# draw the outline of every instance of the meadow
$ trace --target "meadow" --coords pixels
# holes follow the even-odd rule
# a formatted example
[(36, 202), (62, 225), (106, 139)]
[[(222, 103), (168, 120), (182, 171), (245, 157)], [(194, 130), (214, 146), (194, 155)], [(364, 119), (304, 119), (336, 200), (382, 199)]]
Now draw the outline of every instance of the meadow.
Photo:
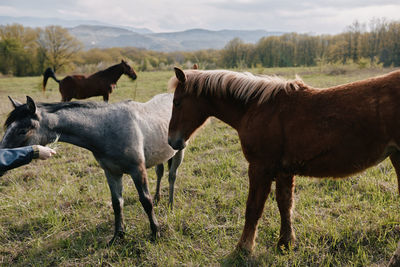
[[(0, 178), (0, 266), (206, 266), (225, 265), (248, 266), (386, 266), (400, 239), (400, 200), (395, 172), (388, 159), (376, 166), (346, 179), (319, 179), (297, 176), (295, 193), (294, 224), (297, 240), (295, 248), (282, 254), (276, 248), (279, 233), (280, 219), (273, 187), (260, 221), (256, 247), (251, 257), (243, 258), (231, 255), (240, 236), (244, 223), (244, 214), (248, 188), (247, 163), (243, 157), (236, 131), (214, 118), (189, 143), (176, 182), (174, 210), (168, 209), (168, 179), (165, 175), (162, 184), (162, 199), (154, 209), (161, 226), (161, 237), (155, 241), (150, 241), (150, 227), (131, 178), (124, 175), (124, 211), (126, 231), (125, 239), (107, 248), (107, 243), (113, 236), (114, 219), (109, 189), (103, 172), (89, 151), (64, 143), (53, 144), (57, 151), (57, 156), (46, 161), (35, 161), (28, 165), (10, 171)], [(255, 69), (249, 70), (255, 73), (274, 74), (289, 78), (298, 73), (307, 84), (317, 87), (326, 87), (386, 73), (392, 70), (388, 68), (362, 69), (355, 67), (328, 66), (326, 67)], [(12, 108), (7, 95), (24, 103), (26, 94), (41, 102), (53, 102), (61, 100), (57, 84), (51, 79), (44, 94), (41, 90), (41, 77), (0, 77), (0, 121), (2, 125)], [(121, 78), (116, 89), (110, 96), (110, 102), (132, 99), (139, 101), (146, 101), (156, 94), (165, 92), (168, 79), (173, 75), (172, 71), (159, 72), (138, 72), (138, 79), (134, 82), (125, 77)], [(151, 192), (155, 191), (156, 177), (154, 169), (148, 169)], [(102, 97), (95, 97), (88, 101), (102, 101)]]

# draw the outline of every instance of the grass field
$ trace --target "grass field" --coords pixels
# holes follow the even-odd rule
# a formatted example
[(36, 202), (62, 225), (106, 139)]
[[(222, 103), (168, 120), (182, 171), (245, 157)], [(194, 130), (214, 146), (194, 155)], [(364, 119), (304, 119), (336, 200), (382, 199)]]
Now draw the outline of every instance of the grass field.
[[(244, 259), (230, 255), (239, 239), (244, 223), (244, 213), (248, 187), (247, 164), (242, 154), (236, 132), (221, 122), (214, 119), (197, 134), (188, 147), (176, 181), (174, 211), (168, 210), (168, 180), (165, 176), (162, 183), (162, 200), (154, 210), (161, 225), (161, 238), (153, 242), (149, 240), (150, 230), (147, 218), (139, 201), (136, 190), (130, 177), (124, 175), (124, 186), (126, 239), (110, 247), (105, 246), (113, 234), (113, 216), (110, 194), (103, 172), (89, 151), (68, 144), (57, 143), (57, 156), (46, 161), (35, 161), (29, 165), (11, 171), (0, 178), (0, 265), (27, 266), (202, 266), (218, 265), (257, 266), (386, 266), (400, 239), (400, 203), (395, 172), (388, 160), (362, 173), (340, 180), (297, 177), (295, 195), (294, 223), (297, 239), (296, 248), (283, 254), (274, 249), (279, 235), (280, 219), (273, 188), (267, 203), (260, 223), (255, 251), (250, 258)], [(331, 75), (337, 72), (316, 67), (312, 68), (261, 69), (251, 70), (257, 73), (278, 74), (292, 79), (297, 72), (309, 84), (315, 87), (325, 87), (386, 73), (391, 69), (362, 69), (350, 68), (339, 71), (340, 75)], [(11, 108), (7, 95), (24, 102), (26, 94), (41, 102), (59, 101), (58, 85), (54, 81), (50, 81), (45, 95), (40, 90), (41, 77), (13, 78), (0, 78), (0, 122), (4, 122)], [(118, 82), (118, 87), (110, 96), (111, 103), (125, 99), (146, 101), (154, 95), (165, 91), (171, 72), (138, 72), (138, 80), (133, 82), (124, 77)], [(154, 169), (148, 169), (151, 192), (154, 193), (156, 179)], [(99, 96), (89, 101), (102, 101)]]

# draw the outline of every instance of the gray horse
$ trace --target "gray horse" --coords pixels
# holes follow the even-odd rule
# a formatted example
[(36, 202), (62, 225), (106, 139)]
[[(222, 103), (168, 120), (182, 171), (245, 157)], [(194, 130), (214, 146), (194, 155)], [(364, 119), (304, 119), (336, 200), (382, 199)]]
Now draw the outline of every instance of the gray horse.
[(111, 104), (96, 102), (42, 103), (36, 103), (27, 95), (27, 104), (22, 104), (9, 97), (15, 109), (9, 115), (5, 123), (6, 131), (0, 144), (1, 148), (10, 148), (36, 144), (45, 145), (57, 140), (89, 149), (104, 170), (110, 188), (115, 219), (115, 232), (110, 244), (124, 235), (123, 217), (122, 213), (123, 201), (122, 193), (123, 189), (122, 178), (123, 172), (131, 175), (139, 195), (140, 201), (149, 218), (151, 230), (154, 238), (159, 235), (159, 225), (154, 213), (152, 199), (149, 193), (146, 168), (156, 166), (157, 184), (155, 200), (160, 200), (160, 183), (164, 172), (163, 163), (168, 161), (169, 171), (169, 204), (172, 208), (173, 200), (173, 192), (177, 169), (183, 158), (183, 150), (175, 151), (167, 143), (168, 126), (171, 115), (173, 94), (159, 94), (146, 103), (127, 101)]

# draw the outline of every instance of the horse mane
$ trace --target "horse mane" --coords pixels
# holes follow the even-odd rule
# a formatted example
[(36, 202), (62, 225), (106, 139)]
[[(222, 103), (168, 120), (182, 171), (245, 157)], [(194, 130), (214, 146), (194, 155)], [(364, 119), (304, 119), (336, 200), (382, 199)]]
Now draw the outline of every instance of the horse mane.
[(87, 101), (89, 102), (78, 101), (75, 101), (71, 102), (67, 102), (47, 103), (37, 103), (37, 107), (45, 109), (45, 110), (50, 113), (54, 113), (62, 109), (63, 110), (78, 108), (90, 109), (94, 108), (98, 108), (106, 106), (110, 105), (109, 104), (101, 102)]
[(103, 75), (112, 73), (116, 71), (122, 63), (118, 63), (118, 64), (113, 65), (105, 69), (104, 69), (92, 74), (91, 76)]
[[(49, 113), (54, 113), (62, 109), (63, 110), (78, 108), (83, 108), (87, 109), (100, 108), (110, 105), (102, 102), (87, 102), (77, 101), (75, 102), (69, 102), (47, 103), (36, 103), (37, 107), (45, 110)], [(6, 129), (15, 121), (20, 120), (27, 117), (31, 115), (31, 113), (28, 109), (26, 104), (17, 107), (10, 112), (4, 124), (4, 128)]]
[[(291, 92), (311, 88), (307, 85), (297, 76), (295, 80), (286, 80), (278, 76), (254, 75), (248, 72), (238, 72), (223, 70), (202, 71), (200, 70), (185, 70), (184, 72), (186, 76), (185, 91), (191, 93), (195, 93), (199, 95), (203, 93), (219, 97), (225, 97), (230, 95), (237, 99), (247, 102), (253, 99), (258, 99), (259, 104), (264, 103), (272, 99), (281, 91), (283, 91), (288, 94)], [(177, 86), (179, 82), (175, 76), (170, 79), (168, 87), (170, 90), (174, 90)]]

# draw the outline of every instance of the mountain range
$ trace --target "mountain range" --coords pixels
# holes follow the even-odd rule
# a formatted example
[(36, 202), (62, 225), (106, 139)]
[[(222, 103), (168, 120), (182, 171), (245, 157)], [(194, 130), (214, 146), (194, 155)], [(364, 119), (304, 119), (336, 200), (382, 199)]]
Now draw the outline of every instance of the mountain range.
[(96, 48), (125, 47), (136, 47), (150, 50), (167, 52), (178, 51), (192, 51), (204, 49), (221, 49), (231, 40), (238, 37), (246, 43), (256, 43), (260, 38), (273, 35), (280, 35), (284, 32), (271, 32), (263, 30), (221, 30), (215, 31), (203, 29), (191, 29), (177, 32), (157, 33), (145, 28), (138, 28), (132, 27), (111, 25), (96, 21), (66, 20), (56, 18), (12, 17), (0, 16), (0, 25), (16, 23), (31, 27), (43, 27), (47, 25), (59, 25), (68, 29), (70, 33), (84, 44), (85, 49)]

